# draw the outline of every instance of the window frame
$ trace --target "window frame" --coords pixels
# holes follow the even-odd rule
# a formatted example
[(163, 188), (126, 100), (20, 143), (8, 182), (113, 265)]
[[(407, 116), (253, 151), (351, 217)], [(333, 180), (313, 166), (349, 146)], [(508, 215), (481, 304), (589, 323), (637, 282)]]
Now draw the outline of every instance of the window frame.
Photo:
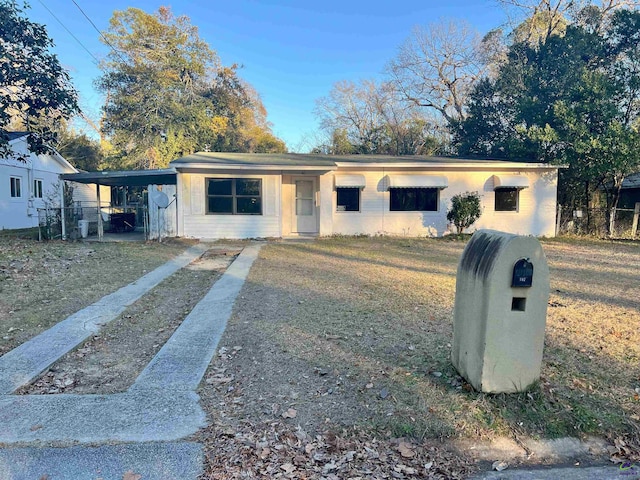
[[(514, 187), (499, 187), (494, 190), (494, 212), (519, 212), (520, 188)], [(511, 193), (515, 192), (515, 203), (512, 208), (502, 208), (504, 205), (504, 200), (500, 200), (502, 201), (501, 208), (499, 208), (498, 201), (499, 203), (498, 193), (502, 194), (507, 193)]]
[[(440, 211), (440, 194), (441, 188), (433, 187), (389, 187), (389, 212), (423, 212), (436, 213)], [(410, 191), (416, 192), (415, 203), (414, 208), (408, 209), (393, 208), (393, 196), (395, 191), (406, 193)], [(420, 190), (431, 190), (435, 191), (435, 209), (429, 210), (418, 209), (418, 202), (417, 191)]]
[[(349, 213), (360, 212), (362, 211), (361, 200), (361, 187), (336, 187), (336, 213)], [(340, 192), (347, 190), (357, 190), (357, 209), (340, 209), (339, 196)]]
[(22, 177), (10, 176), (10, 199), (19, 199), (23, 197), (22, 192)]
[(37, 199), (43, 199), (43, 194), (44, 188), (43, 190), (44, 183), (42, 179), (34, 179), (33, 182), (33, 197)]
[[(206, 215), (236, 215), (259, 216), (264, 215), (263, 200), (263, 179), (254, 177), (207, 177), (205, 180), (205, 211)], [(209, 182), (213, 180), (220, 180), (231, 181), (231, 195), (213, 195), (209, 194)], [(250, 213), (238, 212), (237, 204), (238, 198), (242, 199), (249, 198), (258, 198), (260, 203), (260, 211), (257, 213)], [(244, 181), (255, 181), (259, 182), (259, 195), (237, 195), (237, 180)], [(216, 198), (231, 198), (232, 211), (228, 212), (213, 212), (209, 210), (209, 199)]]

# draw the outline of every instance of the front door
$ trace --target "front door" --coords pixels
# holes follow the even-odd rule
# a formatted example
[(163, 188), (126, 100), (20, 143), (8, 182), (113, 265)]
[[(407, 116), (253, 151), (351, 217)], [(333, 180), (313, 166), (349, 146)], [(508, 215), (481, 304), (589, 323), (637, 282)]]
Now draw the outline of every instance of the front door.
[(298, 233), (309, 233), (313, 234), (318, 232), (317, 221), (317, 211), (315, 199), (316, 184), (315, 179), (306, 177), (306, 178), (299, 177), (293, 179), (295, 192), (295, 200), (293, 208), (293, 232)]

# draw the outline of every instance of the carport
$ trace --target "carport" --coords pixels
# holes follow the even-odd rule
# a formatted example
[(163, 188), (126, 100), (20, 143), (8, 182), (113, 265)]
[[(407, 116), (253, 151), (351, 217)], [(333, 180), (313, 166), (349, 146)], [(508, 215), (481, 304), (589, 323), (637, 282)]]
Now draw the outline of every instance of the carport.
[[(98, 241), (102, 241), (104, 237), (104, 229), (103, 218), (101, 212), (101, 197), (100, 186), (119, 187), (145, 187), (149, 188), (149, 193), (146, 208), (151, 208), (152, 196), (152, 190), (151, 186), (173, 186), (174, 189), (177, 184), (177, 175), (175, 169), (169, 169), (148, 170), (128, 171), (112, 171), (86, 172), (60, 175), (60, 180), (96, 186), (96, 194), (98, 207), (97, 226)], [(156, 201), (158, 210), (167, 206), (160, 205), (163, 200)], [(66, 239), (66, 233), (64, 229), (65, 222), (63, 217), (62, 221), (63, 229), (62, 236)], [(158, 236), (161, 237), (159, 218), (158, 216)], [(159, 189), (155, 189), (155, 198), (158, 200), (159, 191)], [(64, 218), (65, 207), (64, 200), (61, 211)]]

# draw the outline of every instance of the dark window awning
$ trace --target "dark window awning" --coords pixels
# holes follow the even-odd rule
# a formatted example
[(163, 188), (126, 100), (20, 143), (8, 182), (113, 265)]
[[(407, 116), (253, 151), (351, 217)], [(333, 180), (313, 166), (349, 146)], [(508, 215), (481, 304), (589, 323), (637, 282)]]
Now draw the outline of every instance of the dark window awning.
[(96, 184), (110, 186), (136, 186), (159, 185), (173, 185), (177, 184), (176, 173), (175, 169), (161, 169), (157, 170), (114, 171), (86, 172), (60, 175), (61, 179), (78, 183), (89, 184)]

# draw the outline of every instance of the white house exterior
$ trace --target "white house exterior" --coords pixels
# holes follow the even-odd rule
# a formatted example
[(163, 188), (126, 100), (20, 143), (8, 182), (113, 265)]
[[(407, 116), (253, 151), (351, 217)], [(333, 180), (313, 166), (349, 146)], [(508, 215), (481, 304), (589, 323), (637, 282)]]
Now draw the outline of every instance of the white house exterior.
[(525, 235), (555, 236), (555, 227), (558, 168), (553, 165), (437, 157), (347, 156), (291, 154), (242, 154), (203, 152), (177, 159), (170, 164), (177, 171), (177, 232), (179, 236), (199, 238), (242, 238), (329, 235), (382, 234), (412, 236), (442, 236), (452, 231), (446, 216), (452, 196), (469, 191), (480, 193), (482, 216), (470, 229), (488, 228)]
[[(25, 161), (14, 158), (0, 158), (0, 229), (17, 229), (37, 227), (39, 219), (38, 210), (46, 207), (48, 202), (50, 207), (58, 207), (60, 203), (59, 174), (79, 172), (59, 154), (55, 151), (49, 154), (37, 155), (29, 151), (27, 141), (27, 132), (9, 132), (10, 147), (17, 157), (21, 157)], [(95, 185), (86, 185), (74, 184), (74, 201), (91, 202), (96, 202), (96, 194)], [(104, 191), (108, 203), (109, 190)]]

